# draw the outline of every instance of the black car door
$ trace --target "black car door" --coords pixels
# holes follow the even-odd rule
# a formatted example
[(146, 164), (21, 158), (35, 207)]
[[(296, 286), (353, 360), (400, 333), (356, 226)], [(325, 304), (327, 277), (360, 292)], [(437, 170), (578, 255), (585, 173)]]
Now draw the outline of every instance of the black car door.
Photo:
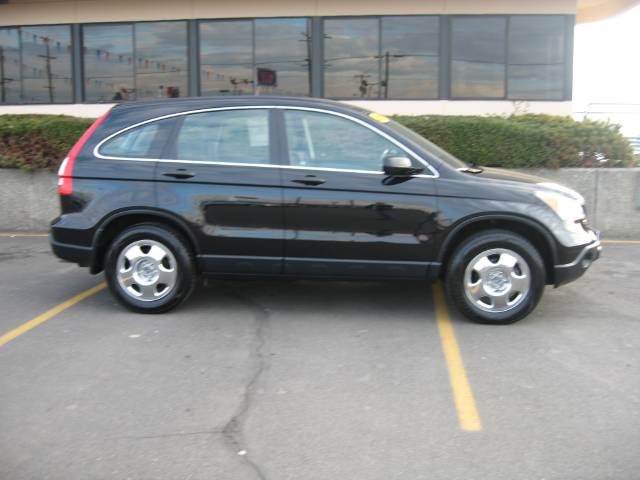
[[(422, 175), (400, 178), (386, 176), (382, 170), (383, 157), (390, 155), (412, 156), (396, 141), (365, 121), (335, 112), (299, 109), (289, 109), (279, 112), (278, 121), (285, 135), (283, 156), (288, 163), (283, 169), (283, 187), (286, 234), (285, 241), (285, 274), (366, 276), (425, 277), (434, 258), (434, 237), (436, 233), (438, 212), (434, 181), (435, 171), (425, 169)], [(417, 166), (427, 167), (413, 155), (412, 161)]]
[(159, 208), (171, 211), (190, 222), (200, 248), (199, 262), (203, 271), (213, 273), (257, 273), (274, 274), (281, 273), (283, 254), (283, 220), (280, 169), (276, 163), (270, 110), (265, 108), (236, 108), (213, 110), (179, 116), (177, 124), (167, 148), (157, 167), (157, 201)]

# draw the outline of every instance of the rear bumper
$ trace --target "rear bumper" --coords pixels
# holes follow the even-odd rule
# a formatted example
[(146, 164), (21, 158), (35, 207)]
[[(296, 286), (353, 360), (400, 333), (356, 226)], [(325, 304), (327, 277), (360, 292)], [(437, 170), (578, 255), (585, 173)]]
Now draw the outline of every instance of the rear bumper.
[(92, 248), (80, 246), (77, 245), (64, 243), (55, 240), (51, 234), (49, 236), (49, 240), (53, 253), (58, 257), (63, 260), (76, 263), (80, 266), (85, 267), (89, 266), (92, 258)]
[(596, 261), (600, 256), (602, 248), (601, 244), (599, 240), (596, 240), (591, 243), (584, 246), (574, 260), (569, 263), (559, 265), (555, 265), (554, 270), (555, 286), (557, 287), (575, 280), (584, 274), (594, 261)]

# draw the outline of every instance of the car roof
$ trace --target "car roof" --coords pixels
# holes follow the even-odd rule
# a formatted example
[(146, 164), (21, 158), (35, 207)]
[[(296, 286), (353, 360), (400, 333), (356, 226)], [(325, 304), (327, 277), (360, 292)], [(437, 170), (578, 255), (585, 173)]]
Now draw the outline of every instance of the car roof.
[(165, 113), (172, 113), (191, 110), (213, 108), (240, 106), (292, 106), (314, 108), (323, 108), (333, 110), (347, 111), (360, 114), (369, 114), (368, 110), (341, 102), (319, 98), (284, 96), (214, 96), (210, 97), (187, 97), (147, 101), (123, 102), (116, 104), (114, 110), (120, 113), (131, 112), (138, 113), (145, 110)]

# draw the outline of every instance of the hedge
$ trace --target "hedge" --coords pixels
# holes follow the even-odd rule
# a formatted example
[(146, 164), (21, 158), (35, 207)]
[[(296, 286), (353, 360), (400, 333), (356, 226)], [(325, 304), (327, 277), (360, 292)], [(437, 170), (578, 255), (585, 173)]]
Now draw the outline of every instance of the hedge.
[[(634, 162), (631, 148), (628, 142), (621, 134), (617, 125), (588, 120), (578, 122), (568, 117), (527, 114), (509, 117), (451, 116), (399, 116), (394, 118), (466, 162), (481, 165), (513, 168), (534, 167), (545, 167), (550, 168), (588, 166), (631, 166)], [(0, 167), (31, 169), (46, 168), (55, 170), (73, 144), (90, 125), (93, 120), (64, 116), (42, 115), (0, 115)]]
[(94, 119), (82, 119), (74, 117), (49, 115), (0, 115), (0, 167), (9, 168), (20, 168), (30, 170), (43, 168), (55, 170), (73, 145), (82, 134), (92, 123)]
[(631, 147), (627, 139), (622, 136), (618, 125), (592, 120), (576, 121), (569, 117), (533, 114), (506, 117), (452, 116), (400, 116), (395, 119), (422, 135), (467, 163), (474, 163), (479, 165), (514, 168), (539, 167), (553, 168), (566, 167), (616, 167), (631, 166), (635, 163)]

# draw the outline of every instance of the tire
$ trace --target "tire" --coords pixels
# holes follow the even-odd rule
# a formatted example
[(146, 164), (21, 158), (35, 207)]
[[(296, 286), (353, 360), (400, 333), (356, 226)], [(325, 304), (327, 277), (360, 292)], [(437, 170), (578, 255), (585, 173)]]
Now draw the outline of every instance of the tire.
[(110, 291), (120, 303), (134, 312), (143, 313), (162, 313), (171, 310), (187, 299), (193, 291), (197, 282), (197, 277), (194, 257), (182, 236), (169, 228), (150, 223), (132, 226), (120, 233), (110, 244), (105, 258), (105, 274)]
[(468, 318), (474, 322), (488, 324), (510, 324), (522, 319), (534, 309), (542, 296), (546, 280), (545, 266), (541, 255), (531, 243), (520, 235), (504, 230), (493, 229), (477, 233), (461, 243), (454, 251), (446, 268), (445, 287), (448, 298)]

